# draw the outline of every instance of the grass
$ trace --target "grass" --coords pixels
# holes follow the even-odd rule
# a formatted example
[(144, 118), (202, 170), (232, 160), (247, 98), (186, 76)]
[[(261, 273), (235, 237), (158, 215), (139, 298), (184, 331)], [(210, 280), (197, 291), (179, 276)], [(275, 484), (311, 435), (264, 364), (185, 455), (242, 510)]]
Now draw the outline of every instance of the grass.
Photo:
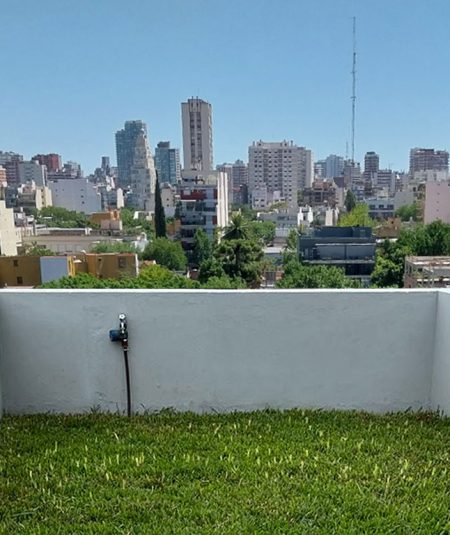
[(291, 411), (268, 411), (249, 414), (203, 415), (163, 413), (127, 419), (110, 415), (5, 417), (0, 424), (0, 533), (182, 533), (359, 534), (363, 533), (450, 534), (450, 420), (426, 413), (377, 416), (353, 412)]

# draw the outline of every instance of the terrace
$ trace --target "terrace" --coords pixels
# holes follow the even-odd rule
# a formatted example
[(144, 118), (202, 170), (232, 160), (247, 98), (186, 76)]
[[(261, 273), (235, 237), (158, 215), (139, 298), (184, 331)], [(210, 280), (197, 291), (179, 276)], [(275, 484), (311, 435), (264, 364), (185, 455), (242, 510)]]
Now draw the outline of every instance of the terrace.
[[(0, 532), (10, 532), (231, 533), (448, 533), (450, 528), (449, 460), (450, 414), (450, 357), (449, 345), (450, 291), (443, 289), (418, 290), (316, 290), (202, 291), (180, 290), (1, 290), (0, 311), (3, 330), (0, 342), (0, 375), (4, 416), (0, 424)], [(121, 417), (127, 407), (121, 347), (109, 341), (108, 330), (117, 327), (117, 314), (125, 311), (129, 324), (132, 419)]]

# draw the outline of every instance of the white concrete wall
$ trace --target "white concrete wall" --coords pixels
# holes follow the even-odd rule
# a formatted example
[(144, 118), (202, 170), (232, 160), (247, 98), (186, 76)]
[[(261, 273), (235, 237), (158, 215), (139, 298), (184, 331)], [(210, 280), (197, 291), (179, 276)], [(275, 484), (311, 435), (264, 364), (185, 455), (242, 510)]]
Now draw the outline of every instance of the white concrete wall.
[(430, 407), (437, 292), (424, 290), (365, 291), (361, 290), (337, 291), (329, 290), (247, 291), (135, 290), (115, 291), (2, 290), (0, 294), (0, 319), (2, 327), (0, 342), (0, 374), (2, 382), (4, 410), (11, 413), (57, 412), (83, 412), (97, 406), (110, 411), (125, 410), (124, 365), (120, 345), (109, 342), (108, 331), (118, 325), (117, 314), (125, 311), (129, 320), (132, 397), (134, 411), (151, 410), (172, 407), (179, 410), (220, 411), (299, 407), (355, 408), (379, 412)]
[(450, 415), (450, 331), (449, 327), (450, 323), (450, 290), (441, 290), (438, 292), (437, 309), (437, 318), (435, 330), (435, 339), (434, 360), (432, 386), (432, 407)]

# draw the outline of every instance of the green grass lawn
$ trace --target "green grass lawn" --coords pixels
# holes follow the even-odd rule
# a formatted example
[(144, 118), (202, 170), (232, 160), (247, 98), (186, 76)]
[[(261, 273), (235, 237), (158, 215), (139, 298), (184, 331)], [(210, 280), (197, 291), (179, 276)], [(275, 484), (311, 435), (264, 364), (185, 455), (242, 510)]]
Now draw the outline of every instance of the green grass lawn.
[(332, 534), (391, 533), (450, 534), (450, 421), (431, 414), (375, 416), (362, 413), (307, 411), (268, 412), (201, 415), (164, 413), (128, 419), (112, 415), (4, 417), (0, 424), (0, 533), (290, 533)]

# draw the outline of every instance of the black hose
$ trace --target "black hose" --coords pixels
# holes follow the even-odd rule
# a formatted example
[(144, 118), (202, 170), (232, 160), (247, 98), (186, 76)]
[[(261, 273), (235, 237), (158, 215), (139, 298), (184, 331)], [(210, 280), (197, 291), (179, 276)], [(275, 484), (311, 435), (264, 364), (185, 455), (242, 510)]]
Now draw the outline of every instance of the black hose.
[(128, 355), (128, 349), (124, 349), (123, 353), (124, 353), (125, 370), (126, 378), (127, 401), (127, 416), (130, 417), (131, 415), (131, 401), (130, 380), (129, 368)]

